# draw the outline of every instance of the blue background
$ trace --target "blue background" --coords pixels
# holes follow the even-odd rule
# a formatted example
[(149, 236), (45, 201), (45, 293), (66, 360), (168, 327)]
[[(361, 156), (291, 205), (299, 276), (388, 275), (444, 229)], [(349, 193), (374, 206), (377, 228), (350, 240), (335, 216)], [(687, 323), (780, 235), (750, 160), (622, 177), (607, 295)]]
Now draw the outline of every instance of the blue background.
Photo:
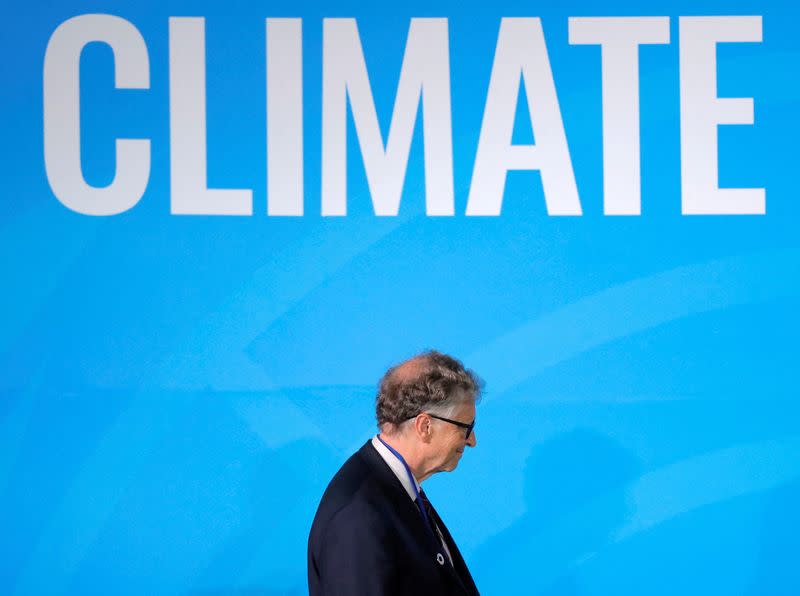
[[(797, 229), (796, 140), (800, 132), (796, 4), (776, 2), (569, 2), (557, 7), (499, 0), (491, 3), (337, 3), (167, 2), (51, 2), (7, 7), (0, 28), (3, 192), (0, 199), (0, 584), (4, 593), (304, 594), (307, 531), (321, 493), (338, 466), (373, 433), (375, 382), (388, 366), (429, 346), (452, 353), (485, 378), (488, 390), (478, 409), (477, 448), (466, 453), (456, 473), (435, 476), (425, 489), (452, 531), (483, 594), (800, 594), (800, 428), (796, 386), (800, 251)], [(374, 217), (352, 120), (349, 125), (349, 216), (325, 219), (319, 216), (322, 17), (356, 16), (380, 122), (387, 133), (410, 16), (449, 17), (456, 204), (456, 217), (425, 217), (421, 126), (417, 124), (399, 216)], [(541, 16), (584, 214), (575, 218), (547, 217), (538, 173), (510, 172), (500, 218), (467, 218), (464, 214), (500, 16)], [(45, 177), (42, 138), (42, 67), (47, 40), (63, 20), (92, 11), (116, 14), (135, 24), (149, 47), (151, 89), (114, 91), (112, 52), (94, 43), (81, 56), (82, 163), (87, 182), (101, 187), (113, 180), (116, 137), (151, 138), (152, 168), (148, 189), (138, 206), (119, 216), (96, 218), (72, 213), (53, 196)], [(678, 15), (763, 14), (763, 44), (722, 44), (718, 51), (719, 96), (755, 98), (755, 125), (720, 127), (720, 186), (767, 188), (766, 216), (684, 217), (680, 205)], [(642, 216), (603, 217), (600, 48), (568, 45), (567, 16), (645, 14), (671, 16), (671, 44), (640, 49)], [(170, 216), (169, 199), (168, 16), (206, 16), (209, 186), (254, 189), (253, 217)], [(306, 215), (299, 218), (266, 217), (264, 17), (303, 17)], [(520, 109), (514, 142), (532, 143), (529, 117)]]

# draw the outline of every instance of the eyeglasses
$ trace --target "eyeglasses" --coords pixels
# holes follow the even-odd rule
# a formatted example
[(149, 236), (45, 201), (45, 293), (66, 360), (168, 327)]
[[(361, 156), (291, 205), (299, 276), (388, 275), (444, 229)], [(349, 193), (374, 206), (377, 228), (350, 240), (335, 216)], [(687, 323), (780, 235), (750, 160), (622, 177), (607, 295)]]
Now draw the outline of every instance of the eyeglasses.
[(424, 412), (428, 415), (433, 418), (450, 423), (466, 430), (465, 437), (465, 441), (468, 441), (473, 431), (476, 421), (475, 419), (469, 424), (454, 420), (446, 418), (427, 412)]

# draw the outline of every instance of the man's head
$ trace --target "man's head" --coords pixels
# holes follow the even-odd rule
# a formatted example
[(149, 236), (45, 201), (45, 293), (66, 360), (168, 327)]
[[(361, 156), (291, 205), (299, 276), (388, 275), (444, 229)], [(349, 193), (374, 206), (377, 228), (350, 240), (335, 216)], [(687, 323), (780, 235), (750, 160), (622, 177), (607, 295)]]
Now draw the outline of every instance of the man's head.
[(482, 385), (481, 380), (456, 359), (435, 351), (429, 351), (416, 356), (389, 369), (380, 381), (376, 407), (378, 425), (384, 435), (401, 439), (412, 447), (420, 462), (423, 478), (437, 471), (449, 471), (454, 470), (466, 446), (474, 447), (477, 443), (475, 432), (470, 428), (463, 428), (475, 422), (475, 406), (480, 397)]

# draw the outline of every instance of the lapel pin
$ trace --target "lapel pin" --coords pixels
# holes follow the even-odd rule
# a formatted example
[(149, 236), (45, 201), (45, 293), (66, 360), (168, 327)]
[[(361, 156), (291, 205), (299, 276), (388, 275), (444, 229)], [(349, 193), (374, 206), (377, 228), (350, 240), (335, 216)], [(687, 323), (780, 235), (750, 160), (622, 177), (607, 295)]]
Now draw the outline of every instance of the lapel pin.
[(442, 554), (441, 553), (437, 553), (436, 557), (437, 561), (440, 565), (443, 565), (444, 563), (444, 558)]

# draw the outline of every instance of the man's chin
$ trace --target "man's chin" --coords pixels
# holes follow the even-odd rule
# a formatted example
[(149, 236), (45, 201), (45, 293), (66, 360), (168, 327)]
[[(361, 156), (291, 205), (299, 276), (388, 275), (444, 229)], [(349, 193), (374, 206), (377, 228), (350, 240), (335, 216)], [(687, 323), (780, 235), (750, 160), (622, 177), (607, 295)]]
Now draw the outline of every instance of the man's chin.
[(458, 452), (456, 457), (452, 459), (447, 461), (438, 468), (438, 472), (450, 472), (456, 469), (460, 461), (463, 452)]

